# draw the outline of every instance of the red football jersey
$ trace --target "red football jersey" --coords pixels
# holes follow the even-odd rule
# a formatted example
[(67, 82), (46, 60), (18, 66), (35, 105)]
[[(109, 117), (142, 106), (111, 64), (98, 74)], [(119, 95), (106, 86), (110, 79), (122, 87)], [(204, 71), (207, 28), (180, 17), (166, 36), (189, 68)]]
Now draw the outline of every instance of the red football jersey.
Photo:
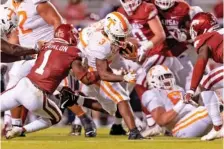
[[(194, 46), (196, 48), (197, 54), (200, 47), (201, 47), (206, 44), (210, 48), (211, 52), (209, 53), (211, 53), (211, 57), (209, 58), (212, 58), (215, 62), (219, 63), (223, 63), (223, 40), (224, 36), (223, 35), (224, 31), (222, 33), (217, 31), (212, 31), (214, 32), (208, 32), (203, 34), (199, 36), (195, 39)], [(223, 30), (224, 30), (224, 29), (221, 29)]]
[(68, 74), (71, 67), (72, 62), (77, 59), (81, 59), (79, 55), (80, 53), (79, 49), (76, 48), (78, 47), (73, 46), (69, 46), (69, 45), (66, 41), (58, 39), (53, 39), (43, 47), (40, 52), (35, 63), (35, 64), (31, 70), (31, 71), (27, 76), (34, 84), (44, 91), (45, 91), (49, 93), (53, 93), (60, 83)]
[[(141, 41), (150, 40), (154, 35), (147, 22), (157, 16), (158, 12), (154, 4), (145, 2), (142, 2), (141, 4), (135, 11), (132, 16), (127, 15), (127, 14), (122, 6), (118, 9), (118, 13), (119, 12), (126, 16), (132, 26), (132, 32), (133, 36), (137, 38), (141, 43)], [(165, 45), (161, 44), (157, 46), (156, 46), (152, 49), (151, 49), (147, 55), (160, 54), (166, 54), (166, 52), (162, 51), (162, 50), (164, 46)]]
[[(185, 42), (180, 42), (173, 38), (173, 37), (170, 33), (174, 31), (172, 30), (176, 30), (185, 31), (187, 34), (189, 29), (189, 24), (186, 24), (190, 22), (190, 17), (189, 15), (190, 7), (186, 2), (182, 1), (176, 1), (174, 5), (175, 6), (173, 6), (167, 10), (166, 11), (162, 10), (158, 7), (159, 16), (165, 32), (166, 32), (166, 38), (167, 36), (166, 42), (169, 48), (174, 56), (178, 56), (187, 49), (187, 43)], [(189, 34), (188, 33), (187, 36), (189, 40), (190, 38)]]

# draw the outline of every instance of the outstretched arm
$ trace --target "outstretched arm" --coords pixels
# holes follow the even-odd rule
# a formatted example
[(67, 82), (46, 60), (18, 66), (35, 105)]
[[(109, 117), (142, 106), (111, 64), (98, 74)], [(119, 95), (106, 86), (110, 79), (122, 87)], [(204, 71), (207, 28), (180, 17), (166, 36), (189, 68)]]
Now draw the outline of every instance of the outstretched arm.
[(63, 21), (62, 17), (53, 5), (49, 2), (41, 2), (43, 3), (39, 3), (36, 9), (37, 9), (38, 14), (50, 25), (54, 26), (54, 29), (56, 29), (59, 25), (63, 23)]
[(18, 45), (14, 44), (11, 44), (5, 40), (1, 38), (1, 51), (7, 54), (15, 56), (22, 56), (34, 54), (37, 54), (37, 50), (29, 48), (22, 47)]
[(78, 60), (73, 61), (72, 66), (72, 74), (79, 80), (83, 83), (87, 85), (93, 84), (94, 83), (100, 79), (100, 78), (97, 72), (95, 71), (91, 72), (87, 72), (89, 71), (84, 67), (83, 68), (82, 63), (80, 59), (76, 59)]
[(203, 76), (203, 74), (205, 70), (209, 57), (209, 47), (206, 45), (203, 46), (199, 49), (198, 54), (197, 60), (193, 70), (192, 81), (191, 80), (191, 85), (190, 89), (193, 91), (195, 91), (197, 88)]
[(114, 74), (108, 65), (108, 64), (107, 60), (96, 59), (96, 67), (98, 72), (101, 79), (102, 80), (112, 82), (120, 82), (124, 80), (122, 75), (118, 75)]

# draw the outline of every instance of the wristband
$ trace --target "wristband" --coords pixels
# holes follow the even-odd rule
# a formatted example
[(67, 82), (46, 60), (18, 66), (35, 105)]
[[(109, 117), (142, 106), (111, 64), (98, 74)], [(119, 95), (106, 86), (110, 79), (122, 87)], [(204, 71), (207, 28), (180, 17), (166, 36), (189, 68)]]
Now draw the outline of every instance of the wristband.
[(185, 106), (186, 104), (182, 101), (184, 100), (180, 100), (173, 108), (173, 109), (176, 113), (180, 113), (180, 112)]
[(195, 91), (193, 90), (189, 90), (185, 93), (189, 93), (193, 95), (194, 95)]

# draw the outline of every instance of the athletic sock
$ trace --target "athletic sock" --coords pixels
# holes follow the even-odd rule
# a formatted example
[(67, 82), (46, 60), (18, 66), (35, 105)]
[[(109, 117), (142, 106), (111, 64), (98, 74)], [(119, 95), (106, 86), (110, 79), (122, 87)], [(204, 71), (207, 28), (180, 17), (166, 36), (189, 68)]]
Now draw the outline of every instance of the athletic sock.
[(202, 99), (208, 112), (208, 113), (212, 120), (214, 126), (219, 126), (223, 124), (222, 118), (220, 113), (219, 106), (218, 98), (215, 92), (213, 91), (203, 91), (201, 94)]
[(45, 118), (42, 118), (38, 119), (28, 124), (23, 127), (25, 129), (26, 133), (29, 133), (44, 129), (48, 128), (48, 127), (52, 126), (52, 123), (50, 119)]

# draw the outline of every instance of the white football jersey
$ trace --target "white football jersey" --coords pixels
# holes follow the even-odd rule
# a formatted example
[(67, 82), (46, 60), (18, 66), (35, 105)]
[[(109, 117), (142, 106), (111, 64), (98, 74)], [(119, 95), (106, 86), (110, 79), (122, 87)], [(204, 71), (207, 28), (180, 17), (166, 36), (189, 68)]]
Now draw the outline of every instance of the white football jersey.
[(9, 0), (8, 2), (8, 6), (15, 12), (18, 17), (18, 23), (19, 39), (20, 45), (28, 47), (34, 47), (37, 42), (37, 41), (41, 40), (48, 41), (52, 39), (54, 34), (54, 27), (46, 23), (43, 19), (38, 13), (37, 10), (36, 10), (39, 3), (49, 1), (47, 0), (24, 0), (20, 3), (15, 3), (14, 0)]
[(103, 30), (103, 27), (104, 19), (101, 20), (88, 26), (83, 29), (82, 30), (79, 34), (79, 40), (78, 47), (82, 52), (85, 56), (86, 55), (85, 48), (87, 47), (91, 34), (97, 31)]
[(109, 39), (104, 35), (103, 35), (101, 31), (97, 31), (97, 32), (92, 33), (90, 37), (89, 38), (88, 44), (86, 48), (85, 47), (86, 56), (88, 60), (88, 65), (93, 68), (96, 68), (96, 59), (107, 60), (110, 62), (111, 62), (116, 53), (113, 53), (111, 49), (111, 43)]
[[(176, 86), (175, 89), (176, 90), (169, 90), (157, 89), (155, 88), (147, 91), (143, 94), (142, 99), (142, 103), (149, 111), (153, 111), (155, 109), (159, 107), (164, 107), (166, 111), (173, 109), (174, 105), (180, 100), (182, 99), (184, 94), (184, 90), (180, 87)], [(169, 130), (173, 130), (172, 129), (176, 123), (188, 113), (195, 109), (197, 109), (188, 103), (184, 108), (173, 121), (173, 122), (168, 125), (167, 127)]]

